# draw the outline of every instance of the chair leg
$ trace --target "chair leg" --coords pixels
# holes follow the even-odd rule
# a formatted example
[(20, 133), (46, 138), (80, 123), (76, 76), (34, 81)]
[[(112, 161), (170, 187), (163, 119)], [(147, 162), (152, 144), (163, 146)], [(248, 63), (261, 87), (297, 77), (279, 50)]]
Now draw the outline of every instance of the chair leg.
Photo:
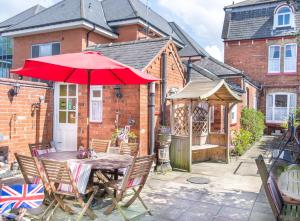
[(83, 208), (77, 219), (77, 221), (80, 221), (83, 217), (83, 216), (85, 213), (93, 220), (97, 218), (97, 217), (93, 211), (89, 208), (91, 203), (94, 198), (95, 194), (96, 194), (98, 189), (96, 190), (94, 190), (94, 191), (90, 197), (87, 203), (84, 203), (82, 199), (81, 198), (79, 199), (80, 203)]
[(55, 199), (58, 203), (61, 208), (66, 212), (69, 213), (73, 213), (73, 210), (68, 206), (64, 203), (63, 198), (65, 197), (61, 197), (55, 194), (54, 195)]
[(125, 207), (129, 207), (136, 199), (136, 197), (137, 199), (143, 187), (138, 187), (140, 188), (136, 191), (133, 187), (133, 191), (136, 193), (131, 197), (133, 198), (130, 198), (124, 206)]
[(112, 200), (112, 204), (105, 210), (104, 214), (107, 215), (111, 214), (113, 210), (117, 207), (119, 200), (120, 202), (121, 196), (119, 195), (116, 196), (118, 197), (114, 197), (114, 194), (111, 195)]
[(51, 209), (54, 204), (56, 201), (54, 198), (52, 201), (48, 206), (41, 216), (41, 218), (39, 219), (44, 220), (46, 216)]

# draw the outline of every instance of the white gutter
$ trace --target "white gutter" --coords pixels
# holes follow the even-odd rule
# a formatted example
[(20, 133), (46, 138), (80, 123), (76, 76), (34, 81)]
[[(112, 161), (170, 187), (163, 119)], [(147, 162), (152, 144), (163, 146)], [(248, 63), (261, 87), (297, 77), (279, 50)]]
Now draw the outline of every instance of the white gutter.
[[(44, 33), (51, 32), (55, 31), (68, 30), (76, 28), (84, 28), (89, 30), (93, 28), (94, 27), (91, 23), (84, 21), (77, 21), (75, 22), (68, 22), (59, 24), (43, 26), (44, 27), (39, 27), (26, 29), (13, 31), (10, 31), (2, 33), (2, 36), (9, 37), (16, 37), (30, 35)], [(99, 27), (96, 27), (95, 32), (106, 37), (113, 39), (117, 39), (118, 37), (117, 35)]]

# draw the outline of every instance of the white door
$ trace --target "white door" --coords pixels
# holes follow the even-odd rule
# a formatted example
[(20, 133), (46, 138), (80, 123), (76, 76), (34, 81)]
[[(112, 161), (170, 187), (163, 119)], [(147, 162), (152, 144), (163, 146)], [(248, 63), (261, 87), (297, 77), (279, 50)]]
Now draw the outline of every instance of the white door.
[(54, 100), (54, 133), (53, 131), (54, 138), (54, 142), (58, 151), (77, 151), (77, 139), (78, 117), (78, 86), (74, 84), (59, 83), (55, 83)]

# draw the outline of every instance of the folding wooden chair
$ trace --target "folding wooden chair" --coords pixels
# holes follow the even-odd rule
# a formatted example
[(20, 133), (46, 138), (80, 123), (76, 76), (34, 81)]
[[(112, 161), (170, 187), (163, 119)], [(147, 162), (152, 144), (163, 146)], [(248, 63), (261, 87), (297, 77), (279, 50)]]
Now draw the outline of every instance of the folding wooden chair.
[(285, 202), (284, 201), (279, 190), (277, 185), (273, 177), (269, 175), (266, 165), (262, 156), (260, 155), (256, 160), (256, 162), (261, 179), (269, 202), (273, 213), (277, 221), (299, 221), (300, 219), (300, 207), (299, 205), (289, 204)]
[[(105, 212), (106, 215), (111, 214), (116, 207), (125, 221), (129, 220), (134, 219), (146, 213), (152, 215), (150, 211), (142, 199), (140, 194), (146, 182), (152, 166), (154, 159), (154, 155), (150, 156), (138, 157), (134, 159), (132, 164), (127, 171), (124, 178), (120, 184), (116, 181), (109, 180), (106, 176), (99, 171), (96, 172), (97, 176), (103, 183), (107, 192), (112, 199), (112, 204)], [(128, 207), (137, 199), (139, 199), (146, 211), (130, 219), (126, 217), (122, 207)], [(123, 199), (128, 196), (132, 197), (122, 206), (120, 205)], [(129, 196), (127, 193), (129, 190), (133, 190), (134, 194)]]
[(42, 150), (51, 149), (51, 145), (48, 143), (36, 143), (34, 144), (28, 144), (30, 152), (32, 157), (34, 157), (38, 156), (37, 150)]
[(109, 147), (110, 147), (111, 141), (112, 140), (106, 140), (92, 139), (91, 144), (90, 142), (90, 147), (97, 153), (103, 153), (107, 152)]
[(41, 183), (44, 185), (46, 192), (48, 195), (46, 197), (49, 202), (50, 202), (47, 208), (44, 212), (39, 219), (44, 219), (48, 213), (55, 203), (56, 201), (53, 196), (51, 190), (50, 186), (44, 174), (43, 170), (39, 161), (35, 157), (31, 157), (20, 155), (16, 153), (15, 152), (15, 157), (19, 165), (19, 167), (26, 183), (27, 184), (37, 184)]
[[(42, 164), (44, 167), (46, 176), (49, 182), (54, 196), (58, 203), (56, 206), (56, 209), (59, 205), (65, 212), (71, 213), (75, 213), (68, 204), (71, 204), (65, 200), (65, 197), (71, 197), (75, 199), (70, 203), (72, 204), (76, 203), (80, 205), (82, 209), (78, 216), (77, 220), (81, 220), (84, 214), (88, 215), (92, 219), (96, 219), (96, 216), (93, 211), (89, 208), (95, 195), (99, 188), (91, 187), (86, 187), (80, 194), (79, 188), (76, 183), (73, 175), (67, 162), (62, 162), (50, 160), (41, 160)], [(84, 202), (83, 197), (91, 194), (86, 203)], [(63, 185), (66, 186), (67, 184), (67, 189), (62, 187)], [(85, 174), (88, 176), (89, 178), (89, 174)]]
[(139, 143), (128, 143), (122, 142), (120, 146), (120, 154), (123, 155), (130, 155), (134, 157), (136, 157), (138, 155), (139, 149)]

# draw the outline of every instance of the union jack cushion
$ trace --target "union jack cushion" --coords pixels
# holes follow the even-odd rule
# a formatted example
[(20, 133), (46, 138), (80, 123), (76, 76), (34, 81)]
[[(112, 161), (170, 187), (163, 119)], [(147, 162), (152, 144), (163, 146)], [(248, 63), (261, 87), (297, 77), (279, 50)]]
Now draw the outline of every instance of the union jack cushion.
[(0, 215), (1, 215), (8, 212), (13, 209), (24, 208), (29, 209), (33, 208), (37, 208), (43, 203), (44, 197), (44, 186), (41, 184), (19, 184), (21, 185), (2, 186), (0, 192)]
[[(80, 194), (85, 194), (87, 185), (88, 183), (92, 167), (92, 165), (88, 164), (84, 164), (72, 161), (69, 161), (68, 164), (72, 174), (78, 190)], [(61, 184), (58, 186), (58, 190), (60, 191), (69, 192), (73, 192), (73, 188), (72, 185), (65, 184)]]

